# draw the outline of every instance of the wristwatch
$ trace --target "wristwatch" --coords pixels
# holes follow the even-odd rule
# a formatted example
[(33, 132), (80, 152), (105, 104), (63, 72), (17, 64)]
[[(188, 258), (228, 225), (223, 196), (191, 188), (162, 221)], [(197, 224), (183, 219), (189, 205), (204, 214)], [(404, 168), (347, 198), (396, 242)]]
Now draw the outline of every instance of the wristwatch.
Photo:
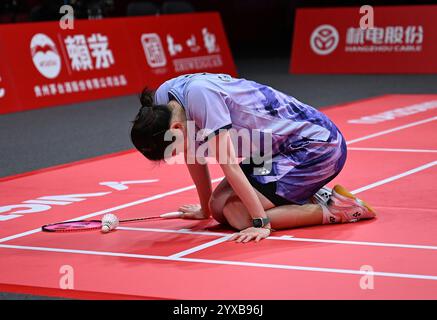
[(257, 228), (261, 228), (265, 226), (270, 223), (270, 219), (268, 218), (254, 218), (256, 219), (252, 219), (253, 223), (253, 227)]

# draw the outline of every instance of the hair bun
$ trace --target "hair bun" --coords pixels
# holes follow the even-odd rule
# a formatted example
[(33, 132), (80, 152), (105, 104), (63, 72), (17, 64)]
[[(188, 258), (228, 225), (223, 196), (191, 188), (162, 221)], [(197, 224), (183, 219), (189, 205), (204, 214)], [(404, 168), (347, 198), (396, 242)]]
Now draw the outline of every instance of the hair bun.
[(147, 88), (147, 87), (143, 89), (143, 90), (140, 97), (140, 101), (142, 106), (142, 108), (149, 108), (153, 107), (154, 103), (154, 91)]
[(143, 120), (143, 123), (141, 123), (145, 126), (149, 126), (153, 124), (156, 118), (156, 116), (154, 108), (151, 106), (144, 106), (144, 104), (139, 113), (140, 114), (140, 118)]

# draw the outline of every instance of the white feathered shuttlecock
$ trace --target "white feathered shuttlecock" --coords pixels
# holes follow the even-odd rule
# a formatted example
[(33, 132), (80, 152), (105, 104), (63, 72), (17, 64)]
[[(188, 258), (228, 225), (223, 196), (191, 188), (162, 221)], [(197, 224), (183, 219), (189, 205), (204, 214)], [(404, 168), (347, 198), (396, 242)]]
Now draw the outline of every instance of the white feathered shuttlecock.
[(113, 230), (119, 226), (119, 220), (117, 216), (113, 214), (105, 214), (102, 218), (102, 226), (101, 231), (105, 233), (109, 232), (109, 231)]

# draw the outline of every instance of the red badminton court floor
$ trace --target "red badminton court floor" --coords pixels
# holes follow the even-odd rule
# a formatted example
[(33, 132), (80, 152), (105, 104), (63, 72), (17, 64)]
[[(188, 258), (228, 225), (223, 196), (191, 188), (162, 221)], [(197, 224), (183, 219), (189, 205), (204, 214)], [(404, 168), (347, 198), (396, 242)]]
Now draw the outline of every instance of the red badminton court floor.
[[(232, 231), (221, 227), (213, 221), (192, 221), (180, 220), (145, 222), (130, 224), (111, 233), (89, 232), (62, 234), (40, 233), (40, 225), (72, 219), (99, 218), (110, 211), (122, 218), (154, 215), (177, 210), (178, 205), (197, 202), (196, 192), (184, 165), (152, 165), (136, 152), (129, 151), (6, 178), (0, 181), (0, 290), (77, 298), (247, 299), (437, 299), (437, 200), (435, 196), (437, 167), (437, 95), (388, 95), (324, 109), (347, 137), (349, 150), (347, 164), (334, 183), (340, 182), (374, 206), (378, 213), (378, 219), (351, 224), (312, 227), (276, 232), (269, 238), (259, 243), (238, 244), (225, 241)], [(75, 289), (61, 289), (65, 268), (70, 269), (70, 283)], [(222, 174), (216, 165), (210, 170), (215, 183), (220, 180)]]

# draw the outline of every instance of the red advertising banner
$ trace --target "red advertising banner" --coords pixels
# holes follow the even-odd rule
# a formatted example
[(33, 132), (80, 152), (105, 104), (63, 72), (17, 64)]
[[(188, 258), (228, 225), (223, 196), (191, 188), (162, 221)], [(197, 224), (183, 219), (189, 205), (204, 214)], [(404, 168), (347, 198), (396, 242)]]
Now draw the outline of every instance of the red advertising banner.
[(380, 7), (374, 6), (374, 27), (361, 29), (360, 20), (363, 15), (359, 12), (359, 7), (323, 9), (319, 8), (305, 9), (298, 9), (296, 15), (290, 69), (290, 73), (437, 73), (437, 30), (436, 26), (437, 6), (404, 6)]
[(18, 111), (53, 105), (106, 97), (116, 95), (134, 93), (139, 84), (139, 76), (129, 55), (125, 33), (125, 28), (120, 27), (125, 21), (76, 21), (74, 30), (61, 30), (57, 22), (30, 24), (8, 25), (0, 28), (0, 41), (8, 47), (2, 54), (2, 60), (8, 62), (13, 89), (17, 94), (17, 101), (9, 106), (0, 108), (0, 112)]
[[(135, 60), (138, 64), (136, 68), (140, 70), (141, 82), (151, 86), (156, 86), (173, 76), (179, 74), (193, 73), (206, 71), (227, 73), (236, 76), (235, 66), (226, 39), (219, 15), (198, 14), (195, 18), (191, 18), (182, 22), (180, 18), (176, 19), (174, 15), (155, 17), (155, 21), (150, 20), (149, 24), (145, 25), (143, 19), (129, 19), (127, 23), (129, 32), (129, 40)], [(156, 28), (159, 23), (160, 27)]]
[[(6, 108), (9, 106), (14, 106), (17, 100), (16, 96), (17, 94), (14, 89), (12, 81), (10, 66), (5, 60), (4, 57), (1, 57), (0, 66), (0, 113), (2, 113), (1, 110)], [(2, 56), (1, 52), (2, 53), (6, 51), (6, 47), (4, 43), (0, 42), (0, 56)]]
[(181, 74), (199, 72), (222, 72), (235, 75), (236, 71), (219, 15), (215, 13), (203, 13), (153, 17), (107, 19), (99, 20), (75, 21), (74, 30), (62, 30), (57, 22), (16, 24), (0, 26), (0, 114), (62, 104), (135, 93), (140, 91), (145, 86), (156, 87), (164, 81)]

